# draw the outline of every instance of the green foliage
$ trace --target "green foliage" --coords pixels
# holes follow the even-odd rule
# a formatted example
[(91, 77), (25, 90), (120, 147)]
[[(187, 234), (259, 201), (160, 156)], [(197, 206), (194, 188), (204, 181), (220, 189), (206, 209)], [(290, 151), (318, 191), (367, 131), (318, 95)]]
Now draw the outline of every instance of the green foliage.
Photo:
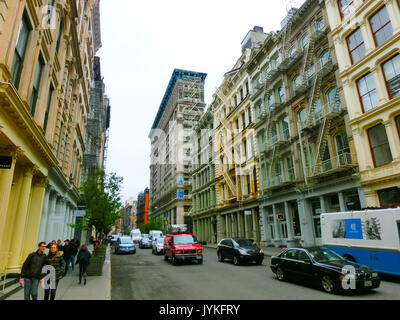
[(162, 217), (158, 217), (149, 221), (150, 222), (146, 224), (142, 224), (140, 227), (140, 230), (142, 234), (148, 234), (150, 230), (164, 230), (164, 220)]
[(118, 210), (122, 205), (120, 192), (123, 179), (122, 177), (118, 177), (115, 173), (106, 174), (103, 169), (99, 169), (95, 174), (94, 177), (90, 177), (81, 185), (81, 191), (84, 203), (86, 207), (86, 214), (83, 219), (81, 224), (75, 227), (91, 231), (94, 226), (97, 234), (101, 235), (108, 234), (111, 230), (117, 219), (121, 218)]

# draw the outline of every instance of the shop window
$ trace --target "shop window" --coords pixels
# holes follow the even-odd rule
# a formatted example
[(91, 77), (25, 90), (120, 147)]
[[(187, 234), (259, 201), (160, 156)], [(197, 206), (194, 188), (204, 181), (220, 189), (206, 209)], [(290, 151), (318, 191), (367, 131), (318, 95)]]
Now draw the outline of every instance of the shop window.
[(347, 39), (347, 42), (351, 57), (352, 63), (355, 63), (362, 59), (365, 55), (365, 46), (360, 28), (359, 28), (351, 34)]
[(380, 45), (387, 40), (393, 35), (393, 31), (392, 27), (386, 7), (387, 6), (384, 6), (375, 14), (370, 18), (370, 24), (373, 32), (376, 45), (378, 46)]
[(400, 55), (398, 54), (387, 61), (383, 64), (383, 68), (387, 86), (389, 93), (390, 97), (393, 98), (399, 95), (400, 93)]
[(373, 159), (375, 166), (383, 165), (392, 162), (392, 156), (384, 125), (380, 124), (367, 130), (370, 142), (370, 146)]
[(386, 189), (378, 191), (379, 199), (380, 197), (381, 206), (384, 208), (394, 208), (400, 206), (400, 188), (389, 188), (391, 189)]
[(378, 98), (376, 90), (376, 88), (372, 73), (368, 73), (357, 81), (357, 85), (361, 101), (363, 112), (366, 112), (378, 106)]

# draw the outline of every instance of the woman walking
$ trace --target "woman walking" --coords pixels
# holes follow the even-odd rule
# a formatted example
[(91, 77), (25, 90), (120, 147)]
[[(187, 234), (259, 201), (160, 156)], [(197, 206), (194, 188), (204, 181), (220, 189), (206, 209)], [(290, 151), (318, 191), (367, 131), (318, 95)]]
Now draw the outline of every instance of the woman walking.
[(87, 267), (90, 262), (90, 259), (91, 255), (86, 245), (82, 245), (78, 254), (76, 264), (79, 264), (79, 284), (81, 284), (82, 276), (84, 277), (84, 286), (86, 283), (86, 277)]
[(58, 251), (58, 247), (56, 243), (52, 243), (50, 247), (50, 250), (47, 256), (46, 263), (46, 265), (49, 265), (55, 268), (55, 275), (56, 279), (55, 288), (51, 288), (45, 289), (44, 296), (44, 300), (49, 300), (49, 296), (50, 296), (50, 300), (55, 300), (56, 292), (59, 282), (59, 281), (63, 276), (65, 271), (66, 265), (65, 261), (62, 256), (63, 256), (63, 251)]

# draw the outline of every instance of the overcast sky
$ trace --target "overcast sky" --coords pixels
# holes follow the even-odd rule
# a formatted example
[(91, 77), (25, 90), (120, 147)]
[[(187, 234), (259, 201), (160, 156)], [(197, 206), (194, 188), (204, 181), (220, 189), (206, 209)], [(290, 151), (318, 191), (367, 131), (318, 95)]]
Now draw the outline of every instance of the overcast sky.
[[(256, 25), (264, 28), (264, 32), (280, 30), (280, 23), (284, 18), (291, 1), (285, 0), (249, 0), (245, 1), (227, 0), (204, 0), (200, 1), (180, 0), (147, 1), (125, 0), (101, 0), (102, 47), (97, 54), (101, 57), (101, 66), (107, 93), (111, 99), (111, 119), (109, 144), (106, 168), (108, 172), (115, 172), (124, 178), (123, 199), (137, 198), (137, 194), (150, 185), (150, 143), (148, 135), (163, 97), (174, 68), (178, 68), (207, 73), (205, 85), (205, 101), (208, 106), (216, 88), (221, 84), (224, 73), (231, 69), (241, 54), (241, 42), (249, 30)], [(293, 1), (297, 7), (302, 4), (304, 0)]]

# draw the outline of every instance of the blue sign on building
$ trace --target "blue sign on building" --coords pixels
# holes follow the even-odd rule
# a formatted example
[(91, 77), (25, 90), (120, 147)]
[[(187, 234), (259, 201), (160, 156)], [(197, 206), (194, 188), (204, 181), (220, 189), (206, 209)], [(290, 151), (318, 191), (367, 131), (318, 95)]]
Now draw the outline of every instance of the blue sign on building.
[(361, 219), (347, 219), (345, 220), (346, 238), (351, 239), (363, 239), (362, 224)]
[(177, 193), (177, 199), (184, 199), (184, 190), (178, 190)]

